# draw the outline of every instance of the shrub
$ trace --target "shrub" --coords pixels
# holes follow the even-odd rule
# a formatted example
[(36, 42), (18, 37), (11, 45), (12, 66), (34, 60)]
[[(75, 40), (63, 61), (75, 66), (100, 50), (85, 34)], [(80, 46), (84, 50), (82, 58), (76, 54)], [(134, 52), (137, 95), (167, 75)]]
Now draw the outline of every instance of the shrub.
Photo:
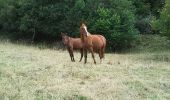
[(166, 0), (166, 4), (164, 8), (161, 13), (160, 18), (157, 23), (157, 28), (159, 29), (161, 34), (168, 37), (170, 40), (170, 27), (169, 29), (170, 25), (170, 0)]

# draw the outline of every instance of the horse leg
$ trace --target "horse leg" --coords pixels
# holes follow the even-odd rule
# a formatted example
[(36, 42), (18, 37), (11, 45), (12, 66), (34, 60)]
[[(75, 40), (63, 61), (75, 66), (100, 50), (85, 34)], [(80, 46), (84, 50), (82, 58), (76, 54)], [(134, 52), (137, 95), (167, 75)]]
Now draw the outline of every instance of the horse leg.
[(102, 58), (105, 58), (104, 52), (105, 54), (105, 49), (106, 45), (104, 45), (102, 49)]
[(69, 48), (68, 50), (69, 54), (71, 59), (71, 61), (73, 61), (72, 56), (71, 50)]
[(100, 55), (100, 64), (102, 62), (102, 58), (103, 60), (105, 56), (104, 57), (105, 48), (105, 44), (101, 49), (100, 51), (99, 49)]
[(81, 57), (79, 62), (81, 62), (81, 61), (83, 57), (83, 49), (80, 49)]
[(87, 61), (87, 49), (84, 49), (84, 58), (85, 58), (84, 62), (86, 65)]
[(72, 51), (72, 54), (73, 62), (75, 62), (74, 55)]
[(75, 62), (73, 51), (73, 48), (71, 48), (70, 52), (71, 50), (72, 61)]
[(99, 50), (99, 52), (100, 62), (101, 64), (102, 60), (103, 55), (102, 54), (102, 50)]
[(94, 61), (95, 65), (96, 63), (96, 61), (94, 55), (93, 49), (94, 48), (90, 47), (90, 51), (92, 55), (92, 57)]

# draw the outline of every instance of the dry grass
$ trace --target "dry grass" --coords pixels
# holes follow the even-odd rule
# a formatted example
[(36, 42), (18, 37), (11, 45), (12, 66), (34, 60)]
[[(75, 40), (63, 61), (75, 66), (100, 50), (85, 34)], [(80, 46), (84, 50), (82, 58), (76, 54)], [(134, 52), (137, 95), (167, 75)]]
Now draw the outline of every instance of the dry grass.
[(13, 44), (6, 42), (1, 42), (0, 47), (0, 99), (5, 100), (45, 100), (51, 99), (54, 100), (91, 100), (141, 100), (147, 99), (150, 100), (170, 100), (170, 52), (150, 53), (142, 53), (110, 54), (106, 54), (106, 57), (102, 64), (99, 63), (99, 59), (98, 55), (95, 55), (98, 63), (94, 65), (90, 54), (88, 54), (88, 64), (84, 65), (83, 62), (78, 62), (80, 54), (76, 52), (75, 57), (77, 62), (74, 63), (70, 61), (69, 54), (65, 51), (61, 50), (45, 49), (40, 49), (36, 47), (30, 46), (26, 46), (17, 44)]

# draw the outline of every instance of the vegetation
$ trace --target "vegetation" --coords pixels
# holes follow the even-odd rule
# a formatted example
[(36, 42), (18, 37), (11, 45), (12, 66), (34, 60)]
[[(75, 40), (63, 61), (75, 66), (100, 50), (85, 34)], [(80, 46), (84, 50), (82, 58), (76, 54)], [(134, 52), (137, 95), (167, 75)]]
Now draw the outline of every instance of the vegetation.
[(170, 40), (170, 27), (169, 29), (170, 23), (170, 0), (166, 0), (166, 4), (162, 11), (160, 15), (160, 19), (156, 20), (154, 20), (152, 24), (153, 24), (153, 26), (155, 29), (156, 30), (160, 31), (160, 34), (164, 36), (167, 36)]
[(170, 40), (166, 37), (165, 36), (163, 37), (159, 35), (141, 35), (138, 37), (138, 41), (137, 39), (136, 44), (139, 44), (135, 46), (137, 47), (132, 48), (131, 50), (134, 52), (140, 52), (138, 51), (142, 52), (140, 51), (145, 52), (157, 52), (166, 51), (170, 50), (170, 46), (169, 43), (170, 45)]
[(165, 3), (165, 0), (132, 0), (133, 2), (134, 7), (135, 5), (136, 10), (135, 14), (137, 18), (136, 23), (135, 25), (142, 35), (143, 34), (151, 34), (155, 33), (155, 30), (154, 32), (151, 26), (151, 22), (153, 19), (153, 17), (158, 18), (159, 18), (160, 14), (160, 12)]
[[(166, 2), (163, 0), (106, 0), (108, 1), (100, 0), (61, 0), (53, 1), (55, 0), (50, 1), (46, 0), (13, 0), (15, 1), (9, 0), (0, 0), (0, 31), (5, 32), (9, 35), (18, 39), (28, 39), (32, 41), (56, 40), (60, 40), (60, 32), (66, 32), (74, 37), (79, 37), (79, 27), (81, 22), (85, 22), (87, 24), (89, 32), (94, 33), (101, 34), (105, 36), (107, 40), (109, 49), (113, 50), (113, 49), (117, 48), (119, 49), (126, 48), (133, 44), (136, 40), (140, 32), (141, 33), (153, 33), (153, 29), (151, 25), (152, 18), (154, 17), (158, 19), (160, 18), (163, 20), (166, 7), (163, 11), (160, 16), (160, 12)], [(169, 27), (167, 24), (165, 26)], [(162, 33), (166, 32), (160, 31)], [(164, 28), (160, 28), (160, 30)]]

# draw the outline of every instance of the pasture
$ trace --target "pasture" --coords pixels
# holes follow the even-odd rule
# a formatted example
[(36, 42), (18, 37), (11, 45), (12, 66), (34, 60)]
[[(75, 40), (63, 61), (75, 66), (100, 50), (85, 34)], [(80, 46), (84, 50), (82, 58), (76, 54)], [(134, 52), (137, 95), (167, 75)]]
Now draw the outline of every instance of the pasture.
[(124, 53), (106, 53), (104, 61), (100, 65), (100, 61), (99, 56), (95, 54), (97, 64), (95, 65), (92, 59), (91, 54), (88, 54), (87, 64), (84, 65), (84, 57), (82, 62), (78, 62), (80, 56), (79, 52), (75, 53), (75, 58), (76, 62), (71, 62), (68, 52), (66, 50), (58, 49), (59, 50), (46, 48), (41, 49), (36, 46), (19, 44), (15, 44), (1, 40), (0, 45), (0, 100), (56, 100), (121, 100), (145, 100), (143, 99), (152, 100), (170, 100), (170, 52), (166, 51), (154, 52)]

